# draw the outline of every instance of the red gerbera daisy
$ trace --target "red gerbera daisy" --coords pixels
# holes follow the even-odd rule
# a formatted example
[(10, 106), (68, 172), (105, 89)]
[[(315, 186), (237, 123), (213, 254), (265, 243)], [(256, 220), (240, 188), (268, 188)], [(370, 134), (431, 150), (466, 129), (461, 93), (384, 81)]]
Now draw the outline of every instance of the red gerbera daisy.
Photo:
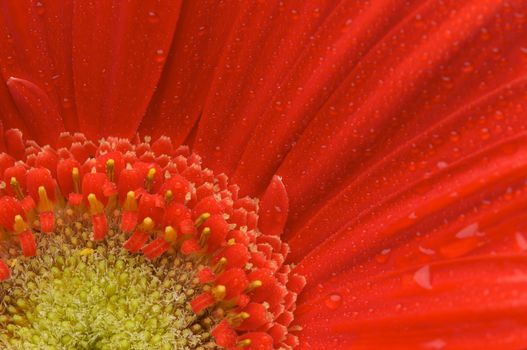
[(379, 0), (371, 1), (322, 0), (262, 1), (12, 1), (0, 3), (0, 129), (0, 347), (10, 349), (409, 349), (520, 349), (527, 346), (527, 5), (524, 0), (418, 1)]

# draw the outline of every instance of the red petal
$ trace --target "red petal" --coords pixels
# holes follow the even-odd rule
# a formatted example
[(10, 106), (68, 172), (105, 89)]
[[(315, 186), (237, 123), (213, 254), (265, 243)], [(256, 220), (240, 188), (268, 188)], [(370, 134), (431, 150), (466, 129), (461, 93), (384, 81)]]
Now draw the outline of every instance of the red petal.
[(82, 184), (82, 192), (86, 202), (88, 197), (92, 192), (96, 197), (96, 199), (104, 204), (107, 202), (107, 198), (104, 194), (103, 188), (107, 181), (106, 175), (101, 173), (88, 173), (83, 177)]
[(53, 104), (46, 93), (39, 87), (35, 84), (27, 80), (15, 77), (10, 77), (7, 81), (7, 85), (12, 96), (22, 116), (29, 128), (33, 130), (38, 130), (35, 139), (41, 143), (55, 145), (58, 138), (59, 134), (65, 130), (63, 123), (58, 111)]
[(204, 293), (199, 295), (191, 301), (191, 306), (193, 311), (197, 314), (199, 313), (206, 308), (214, 304), (215, 302), (213, 296), (209, 293)]
[(249, 303), (245, 308), (244, 306), (243, 312), (249, 313), (249, 318), (245, 319), (240, 326), (236, 327), (239, 330), (248, 331), (252, 331), (256, 330), (270, 322), (270, 318), (266, 309), (262, 304), (256, 303)]
[(14, 228), (13, 227), (15, 220), (15, 215), (20, 215), (25, 219), (25, 214), (22, 208), (16, 199), (12, 197), (4, 196), (0, 198), (0, 225), (5, 229), (12, 232)]
[(82, 180), (81, 167), (79, 162), (73, 159), (67, 159), (59, 162), (57, 169), (57, 181), (60, 189), (63, 196), (67, 197), (74, 192), (74, 184), (72, 172), (73, 169), (76, 168), (79, 170), (79, 181)]
[(261, 200), (260, 213), (259, 211), (260, 217), (258, 223), (259, 228), (264, 234), (271, 235), (280, 235), (283, 231), (287, 219), (289, 206), (289, 202), (286, 190), (282, 181), (278, 176), (274, 176), (271, 182), (265, 192)]
[(226, 320), (222, 320), (212, 331), (211, 334), (214, 338), (215, 342), (220, 346), (226, 348), (230, 348), (236, 345), (237, 334), (228, 323)]
[(136, 253), (143, 247), (148, 239), (148, 235), (142, 232), (138, 231), (137, 231), (124, 243), (123, 247), (131, 252)]
[(273, 338), (269, 335), (265, 333), (261, 332), (252, 332), (242, 335), (238, 340), (250, 340), (249, 345), (244, 347), (244, 349), (251, 350), (273, 350)]
[(123, 210), (121, 216), (121, 220), (120, 227), (122, 231), (127, 232), (131, 232), (136, 227), (138, 220), (138, 215), (137, 211), (133, 211)]
[(33, 168), (28, 171), (26, 179), (27, 185), (27, 190), (29, 194), (33, 198), (35, 202), (39, 203), (38, 187), (42, 186), (45, 188), (48, 198), (53, 201), (55, 198), (55, 183), (48, 169), (42, 168)]
[(216, 280), (216, 285), (222, 285), (226, 287), (226, 300), (230, 299), (237, 296), (243, 292), (248, 285), (248, 281), (244, 271), (239, 268), (233, 268), (226, 271), (219, 276)]
[[(525, 280), (527, 273), (527, 261), (523, 255), (466, 259), (430, 265), (424, 276), (422, 266), (394, 271), (389, 274), (333, 286), (319, 291), (317, 296), (304, 304), (296, 313), (296, 321), (305, 327), (304, 340), (309, 343), (308, 349), (316, 349), (337, 336), (342, 349), (352, 345), (361, 348), (433, 348), (433, 344), (456, 348), (483, 348), (487, 349), (520, 348), (527, 342), (523, 313), (527, 310)], [(337, 295), (336, 302), (329, 302), (331, 295)], [(490, 342), (482, 334), (486, 334), (494, 340)], [(329, 329), (330, 333), (322, 331)]]
[(159, 237), (141, 249), (143, 253), (147, 259), (152, 260), (160, 256), (164, 253), (170, 248), (170, 244), (163, 237)]
[(93, 239), (96, 240), (103, 240), (105, 237), (108, 231), (108, 225), (106, 217), (107, 216), (103, 213), (95, 215), (92, 216), (93, 234)]
[(189, 134), (200, 115), (218, 59), (221, 53), (238, 9), (239, 4), (234, 2), (218, 2), (214, 0), (204, 1), (185, 1), (182, 6), (180, 18), (163, 74), (140, 128), (140, 133), (154, 136), (167, 135), (173, 137), (174, 144), (181, 144)]
[(10, 276), (10, 270), (6, 263), (1, 259), (0, 260), (0, 281), (2, 281), (7, 280)]
[(42, 232), (46, 233), (50, 233), (54, 230), (55, 222), (55, 216), (54, 212), (48, 211), (44, 211), (46, 212), (41, 212), (39, 215), (39, 219)]
[(120, 3), (94, 2), (74, 2), (73, 11), (73, 68), (77, 109), (81, 128), (90, 138), (97, 138), (105, 135), (131, 137), (135, 132), (146, 109), (158, 81), (172, 38), (179, 13), (180, 1), (142, 1)]
[[(23, 254), (26, 257), (31, 257), (36, 255), (36, 251), (37, 249), (35, 239), (32, 232), (30, 231), (25, 231), (21, 233), (20, 233), (18, 237), (19, 239)], [(1, 276), (0, 279), (1, 281)]]

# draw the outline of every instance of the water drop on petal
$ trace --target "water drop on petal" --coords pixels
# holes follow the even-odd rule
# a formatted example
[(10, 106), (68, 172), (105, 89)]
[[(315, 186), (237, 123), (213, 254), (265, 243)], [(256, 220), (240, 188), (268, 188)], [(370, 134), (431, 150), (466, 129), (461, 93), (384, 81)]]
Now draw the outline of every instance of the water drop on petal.
[(432, 340), (422, 344), (425, 349), (431, 349), (438, 350), (442, 349), (447, 345), (445, 341), (442, 339), (439, 338)]
[(35, 7), (37, 15), (42, 16), (45, 12), (45, 8), (43, 3), (39, 1), (35, 3)]
[(162, 49), (157, 49), (155, 53), (155, 58), (156, 62), (160, 63), (164, 62), (166, 58), (165, 51)]
[(389, 254), (391, 251), (391, 249), (383, 249), (380, 253), (375, 256), (375, 260), (379, 263), (383, 263), (387, 262), (388, 258), (389, 258)]
[(461, 239), (471, 237), (473, 237), (478, 231), (479, 226), (478, 223), (474, 223), (467, 226), (461, 230), (456, 234), (456, 238)]
[(153, 11), (149, 11), (148, 14), (148, 22), (154, 24), (159, 22), (159, 17), (157, 13)]
[(516, 240), (516, 242), (521, 251), (527, 251), (527, 240), (520, 232), (516, 232), (515, 236)]
[(421, 287), (428, 290), (432, 289), (431, 279), (430, 272), (430, 267), (429, 265), (425, 265), (414, 273), (414, 279), (417, 284)]
[(341, 306), (342, 302), (342, 297), (340, 294), (334, 293), (329, 295), (328, 295), (324, 301), (326, 306), (330, 309), (332, 310), (336, 310), (337, 309)]

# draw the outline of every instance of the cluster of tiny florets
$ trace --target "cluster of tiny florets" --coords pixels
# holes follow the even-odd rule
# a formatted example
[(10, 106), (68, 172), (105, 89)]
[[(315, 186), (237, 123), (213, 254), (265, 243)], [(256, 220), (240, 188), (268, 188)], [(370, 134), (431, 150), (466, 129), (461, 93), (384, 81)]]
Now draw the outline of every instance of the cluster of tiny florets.
[(0, 154), (0, 234), (0, 282), (0, 319), (0, 341), (16, 349), (49, 344), (50, 348), (143, 349), (152, 348), (205, 349), (219, 347), (229, 349), (292, 349), (298, 344), (292, 324), (297, 293), (304, 287), (305, 279), (291, 273), (291, 267), (283, 263), (290, 248), (279, 237), (287, 215), (287, 196), (280, 179), (275, 177), (260, 201), (239, 195), (239, 189), (222, 174), (215, 176), (211, 170), (202, 167), (201, 158), (184, 146), (174, 147), (169, 137), (162, 137), (153, 142), (148, 138), (132, 141), (115, 138), (103, 139), (96, 145), (81, 134), (62, 133), (56, 149), (24, 140), (19, 130), (9, 130), (4, 134), (8, 152)]

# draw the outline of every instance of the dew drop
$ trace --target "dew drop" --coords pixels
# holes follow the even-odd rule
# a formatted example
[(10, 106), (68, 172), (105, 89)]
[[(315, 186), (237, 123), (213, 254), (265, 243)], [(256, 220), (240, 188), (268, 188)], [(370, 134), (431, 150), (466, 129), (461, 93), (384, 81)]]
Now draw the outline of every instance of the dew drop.
[(160, 63), (164, 62), (166, 58), (165, 51), (162, 49), (157, 49), (155, 53), (155, 61), (159, 63)]
[(153, 11), (149, 11), (148, 14), (148, 22), (154, 24), (155, 24), (159, 22), (159, 17), (157, 13)]
[(201, 26), (198, 28), (197, 35), (200, 36), (204, 36), (202, 35), (206, 34), (206, 28), (205, 26)]
[(474, 69), (473, 64), (472, 66), (471, 62), (465, 61), (467, 62), (464, 62), (462, 70), (465, 73), (471, 73)]
[(480, 134), (482, 140), (488, 140), (490, 137), (490, 132), (488, 128), (484, 128), (480, 130), (481, 134), (481, 136)]
[(461, 230), (456, 234), (456, 238), (461, 239), (471, 237), (473, 237), (478, 231), (479, 226), (478, 223), (474, 223), (467, 226)]
[(430, 265), (426, 265), (416, 271), (413, 276), (416, 283), (421, 287), (425, 289), (431, 290), (432, 288), (430, 272)]
[(449, 136), (450, 141), (455, 142), (459, 141), (460, 137), (458, 132), (454, 131), (451, 131), (450, 134), (450, 138)]
[(391, 251), (391, 249), (383, 249), (379, 255), (378, 253), (375, 257), (375, 260), (379, 263), (383, 263), (387, 262), (388, 258), (389, 258), (389, 254)]
[(436, 253), (433, 249), (424, 247), (423, 246), (419, 246), (418, 248), (420, 252), (426, 255), (434, 255)]
[(64, 97), (62, 100), (62, 104), (63, 108), (65, 108), (66, 109), (71, 108), (72, 104), (71, 100), (67, 97)]
[(520, 232), (516, 232), (515, 235), (516, 242), (518, 246), (521, 251), (527, 251), (527, 240)]
[(342, 304), (342, 297), (340, 294), (334, 293), (329, 295), (328, 295), (325, 300), (325, 304), (329, 309), (334, 310), (338, 309)]
[(39, 1), (35, 3), (35, 7), (37, 15), (41, 16), (42, 15), (45, 13), (45, 8), (43, 3)]
[(432, 340), (422, 344), (424, 348), (429, 349), (439, 350), (444, 348), (447, 344), (446, 343), (443, 339), (438, 338), (433, 340)]
[(448, 164), (444, 161), (438, 161), (436, 164), (437, 168), (440, 169), (444, 169), (448, 167)]

